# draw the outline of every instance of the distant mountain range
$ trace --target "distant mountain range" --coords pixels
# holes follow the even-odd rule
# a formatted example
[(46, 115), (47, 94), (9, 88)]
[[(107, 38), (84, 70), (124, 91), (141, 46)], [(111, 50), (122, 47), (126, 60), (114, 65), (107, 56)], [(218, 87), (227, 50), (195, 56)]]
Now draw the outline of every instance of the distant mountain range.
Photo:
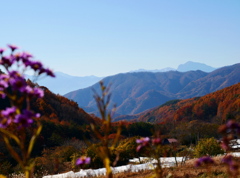
[[(232, 85), (240, 82), (240, 64), (237, 64), (220, 68), (209, 73), (198, 70), (185, 72), (174, 71), (153, 73), (151, 72), (140, 72), (120, 74), (103, 78), (105, 85), (111, 84), (111, 91), (112, 95), (111, 102), (117, 105), (116, 115), (121, 115), (136, 114), (148, 109), (158, 106), (172, 99), (182, 99), (205, 95), (215, 91)], [(66, 97), (77, 102), (79, 106), (88, 112), (97, 113), (97, 108), (93, 96), (93, 89), (100, 93), (99, 83), (87, 88), (74, 91), (64, 95)]]
[(189, 62), (183, 63), (185, 64), (180, 64), (177, 69), (176, 69), (169, 67), (161, 69), (150, 70), (142, 69), (131, 71), (129, 72), (159, 72), (176, 71), (185, 72), (189, 71), (200, 70), (206, 72), (211, 72), (217, 69), (215, 68), (214, 68), (205, 64), (197, 62), (187, 61)]
[[(56, 76), (56, 78), (50, 78), (48, 77), (37, 80), (37, 83), (42, 86), (46, 87), (56, 94), (58, 94), (63, 95), (72, 91), (85, 88), (91, 86), (96, 83), (100, 81), (104, 77), (91, 76), (87, 76), (81, 77), (77, 76), (73, 76), (60, 72), (55, 72)], [(168, 68), (159, 69), (153, 70), (149, 70), (141, 69), (133, 71), (130, 71), (130, 73), (135, 72), (152, 72), (156, 73), (157, 72), (178, 71), (184, 72), (185, 71), (197, 70), (201, 70), (205, 72), (209, 72), (214, 70), (214, 68), (201, 63), (193, 62), (189, 61), (188, 63), (182, 64), (176, 69), (168, 67)], [(32, 79), (31, 75), (26, 77)]]
[(190, 71), (193, 70), (200, 70), (206, 72), (211, 72), (217, 69), (215, 68), (214, 68), (205, 64), (196, 62), (189, 61), (184, 64), (180, 64), (177, 69), (177, 71), (184, 72)]
[[(48, 77), (37, 80), (37, 83), (42, 86), (44, 86), (51, 90), (53, 93), (63, 95), (72, 91), (85, 88), (91, 86), (96, 83), (100, 81), (104, 77), (91, 76), (87, 76), (81, 77), (77, 76), (73, 76), (60, 72), (55, 72), (56, 76), (56, 78), (52, 78)], [(149, 70), (141, 69), (133, 71), (130, 71), (130, 73), (135, 72), (160, 72), (175, 71), (177, 70), (182, 72), (186, 71), (197, 70), (201, 70), (205, 72), (208, 72), (215, 69), (211, 67), (204, 64), (195, 62), (191, 62), (189, 61), (188, 63), (182, 64), (176, 69), (168, 67), (166, 68), (153, 70)], [(32, 79), (31, 75), (26, 77)]]
[(137, 72), (154, 72), (152, 73), (160, 72), (175, 71), (176, 71), (176, 69), (169, 67), (161, 69), (150, 70), (142, 69), (141, 69), (130, 71), (130, 73)]
[[(55, 72), (56, 77), (54, 78), (52, 78), (48, 77), (37, 80), (37, 82), (40, 86), (44, 86), (56, 94), (64, 95), (65, 94), (71, 91), (73, 91), (81, 88), (85, 88), (90, 86), (100, 81), (103, 77), (89, 76), (82, 77), (74, 76), (69, 75), (61, 72)], [(27, 76), (27, 78), (32, 78), (31, 76)]]

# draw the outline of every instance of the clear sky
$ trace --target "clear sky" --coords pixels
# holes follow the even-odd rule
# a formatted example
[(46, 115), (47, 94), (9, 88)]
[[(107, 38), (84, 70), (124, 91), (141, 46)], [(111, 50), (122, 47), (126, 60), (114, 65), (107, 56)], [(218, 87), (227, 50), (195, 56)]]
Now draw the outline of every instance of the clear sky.
[(101, 76), (106, 76), (138, 69), (161, 69), (167, 67), (177, 68), (178, 65), (189, 61), (201, 62), (214, 67), (219, 67), (234, 64), (240, 62), (240, 0), (37, 0), (0, 0), (0, 20), (0, 47), (4, 47), (7, 44), (14, 44), (31, 53), (46, 65), (56, 71), (60, 71), (71, 75), (82, 76), (92, 75)]

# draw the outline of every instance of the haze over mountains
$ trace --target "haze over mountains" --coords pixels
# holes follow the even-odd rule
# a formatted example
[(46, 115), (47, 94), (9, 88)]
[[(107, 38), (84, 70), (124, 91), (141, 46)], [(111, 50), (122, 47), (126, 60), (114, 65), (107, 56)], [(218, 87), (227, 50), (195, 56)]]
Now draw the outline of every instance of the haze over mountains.
[[(60, 94), (63, 95), (71, 91), (76, 90), (81, 88), (85, 88), (90, 86), (96, 83), (102, 79), (104, 77), (91, 76), (87, 76), (83, 77), (73, 76), (60, 72), (55, 72), (56, 77), (54, 78), (47, 77), (39, 80), (37, 80), (37, 83), (42, 86), (45, 86), (50, 90), (56, 94)], [(31, 79), (31, 76), (29, 76), (27, 77)]]
[[(120, 74), (103, 78), (105, 85), (111, 84), (111, 89), (112, 95), (111, 102), (117, 105), (116, 115), (121, 115), (136, 114), (148, 109), (158, 106), (172, 99), (182, 99), (201, 96), (232, 85), (240, 82), (240, 64), (235, 64), (235, 65), (223, 67), (215, 70), (209, 73), (198, 70), (185, 72), (173, 71), (153, 73), (151, 72), (139, 72)], [(86, 111), (96, 113), (97, 110), (95, 102), (93, 98), (93, 88), (100, 93), (99, 84), (97, 83), (90, 87), (71, 92), (65, 95), (66, 97), (75, 101)]]
[(177, 69), (169, 67), (161, 69), (150, 70), (142, 69), (131, 71), (129, 72), (161, 72), (174, 71), (187, 72), (185, 71), (200, 70), (206, 72), (211, 72), (217, 68), (214, 68), (205, 64), (197, 62), (187, 61), (189, 62), (183, 63), (185, 64), (180, 64)]
[[(85, 76), (81, 77), (77, 76), (73, 76), (60, 72), (55, 72), (56, 76), (56, 78), (48, 78), (48, 77), (38, 80), (37, 83), (42, 86), (46, 86), (49, 89), (56, 94), (58, 94), (63, 95), (72, 91), (85, 88), (91, 86), (96, 83), (100, 81), (104, 77), (98, 77), (93, 75), (91, 76)], [(187, 71), (196, 70), (200, 70), (206, 72), (210, 72), (216, 69), (212, 67), (201, 63), (188, 61), (184, 64), (180, 64), (177, 69), (171, 68), (170, 67), (161, 69), (151, 70), (141, 69), (129, 72), (157, 72), (178, 71), (184, 72)], [(27, 77), (31, 79), (31, 76), (27, 76)]]
[(215, 70), (217, 68), (214, 68), (205, 64), (196, 62), (189, 61), (184, 64), (181, 64), (178, 66), (177, 71), (184, 72), (192, 70), (200, 70), (206, 72), (211, 72)]

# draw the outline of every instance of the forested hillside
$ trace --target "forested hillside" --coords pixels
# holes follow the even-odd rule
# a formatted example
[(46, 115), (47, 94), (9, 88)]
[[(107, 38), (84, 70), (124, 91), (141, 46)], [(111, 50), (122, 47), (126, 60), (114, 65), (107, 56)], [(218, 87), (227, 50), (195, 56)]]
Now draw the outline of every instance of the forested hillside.
[(214, 120), (218, 120), (224, 123), (227, 120), (231, 119), (235, 119), (240, 121), (240, 83), (239, 83), (223, 89), (209, 94), (201, 97), (197, 97), (189, 99), (181, 100), (173, 100), (166, 103), (150, 111), (143, 113), (138, 119), (139, 121), (152, 122), (160, 122), (167, 121), (165, 122), (174, 121), (186, 121), (199, 120), (209, 122), (213, 122)]
[[(224, 88), (240, 82), (240, 64), (237, 64), (220, 68), (210, 73), (199, 71), (180, 72), (176, 71), (153, 73), (148, 72), (132, 73), (120, 74), (108, 77), (103, 79), (104, 83), (111, 86), (112, 98), (112, 104), (117, 104), (116, 116), (123, 115), (129, 115), (136, 114), (160, 105), (170, 100), (177, 99), (183, 99), (206, 95), (207, 94)], [(97, 114), (97, 108), (93, 98), (94, 93), (93, 89), (98, 92), (100, 91), (99, 84), (96, 84), (91, 87), (71, 92), (65, 95), (68, 98), (77, 102), (86, 112)]]

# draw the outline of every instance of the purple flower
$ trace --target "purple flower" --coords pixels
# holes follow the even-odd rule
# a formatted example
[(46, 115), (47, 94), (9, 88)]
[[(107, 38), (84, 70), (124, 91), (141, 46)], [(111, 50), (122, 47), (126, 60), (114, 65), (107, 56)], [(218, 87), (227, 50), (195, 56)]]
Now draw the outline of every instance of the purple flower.
[(13, 55), (10, 55), (15, 59), (13, 60), (19, 62), (21, 59), (23, 63), (26, 67), (25, 62), (30, 60), (28, 59), (32, 57), (32, 55), (31, 54), (24, 52), (21, 52), (17, 53)]
[(0, 128), (5, 128), (9, 126), (11, 124), (12, 120), (10, 120), (4, 117), (0, 117)]
[(9, 71), (9, 76), (13, 78), (21, 77), (21, 74), (19, 72), (15, 71), (11, 71), (10, 73)]
[(90, 164), (91, 160), (91, 158), (90, 157), (82, 156), (76, 160), (76, 165)]
[(46, 75), (53, 77), (55, 77), (55, 75), (50, 69), (46, 69), (45, 68), (44, 73), (46, 73)]
[(14, 45), (8, 45), (8, 46), (11, 50), (12, 52), (16, 50), (17, 48), (18, 50), (18, 47)]
[(1, 62), (1, 64), (7, 67), (13, 66), (12, 65), (14, 61), (12, 57), (8, 56), (3, 56)]
[(16, 115), (16, 107), (9, 107), (11, 108), (6, 108), (6, 109), (1, 111), (1, 115), (0, 120), (1, 120), (0, 125), (1, 128), (6, 128), (10, 123), (11, 125), (11, 123), (14, 119)]
[(43, 67), (42, 63), (38, 61), (27, 61), (29, 62), (25, 62), (25, 63), (26, 66), (30, 66), (34, 71), (38, 71), (37, 70), (41, 71)]
[(0, 74), (0, 89), (1, 91), (5, 89), (9, 86), (8, 82), (9, 76), (5, 74)]
[(208, 156), (205, 156), (200, 158), (195, 162), (195, 166), (198, 167), (202, 165), (203, 164), (213, 164), (214, 162), (212, 158)]
[(5, 50), (6, 49), (0, 48), (0, 54), (2, 55)]
[(16, 112), (16, 107), (9, 107), (11, 108), (6, 108), (6, 109), (1, 111), (2, 116), (4, 117), (13, 118), (15, 116)]
[(25, 66), (26, 68), (28, 66), (30, 62), (30, 57), (31, 59), (32, 55), (26, 52), (21, 52), (23, 53), (19, 53), (15, 55), (16, 61), (20, 61), (20, 59)]
[(10, 77), (8, 75), (4, 74), (0, 74), (0, 80), (6, 80)]
[(9, 86), (8, 84), (9, 83), (3, 80), (0, 80), (0, 90), (3, 90)]
[(17, 115), (15, 118), (14, 122), (20, 125), (20, 129), (22, 127), (29, 127), (33, 122), (33, 118), (39, 118), (40, 116), (40, 114), (36, 114), (31, 111), (27, 110), (23, 110), (23, 112), (22, 113)]
[(25, 88), (26, 88), (27, 84), (24, 78), (16, 71), (11, 71), (13, 72), (9, 72), (10, 79), (9, 80), (9, 84), (11, 85), (12, 89), (17, 91), (24, 92)]
[(21, 57), (27, 59), (34, 57), (33, 56), (33, 55), (27, 52), (22, 52), (22, 53)]
[(10, 78), (9, 82), (14, 90), (22, 92), (24, 91), (27, 84), (25, 80), (23, 78), (19, 77), (17, 78)]
[(28, 85), (24, 88), (23, 93), (25, 93), (30, 97), (37, 96), (35, 97), (42, 98), (44, 95), (44, 91), (42, 89), (38, 88), (33, 88)]
[(10, 77), (8, 75), (4, 74), (0, 74), (0, 79), (3, 80), (8, 79)]
[(6, 94), (2, 91), (0, 89), (0, 98), (4, 99), (6, 96)]
[(144, 137), (146, 138), (137, 139), (136, 142), (137, 143), (139, 144), (136, 150), (137, 150), (137, 152), (141, 150), (141, 149), (149, 144), (150, 140), (150, 138), (148, 137)]
[(150, 140), (150, 138), (148, 137), (144, 137), (146, 138), (141, 138), (136, 140), (136, 143), (141, 144), (145, 144), (149, 142)]
[[(8, 45), (8, 48), (10, 48), (11, 52), (9, 56), (3, 55), (5, 49), (0, 48), (0, 63), (6, 70), (7, 74), (0, 74), (0, 98), (4, 98), (7, 96), (11, 97), (9, 99), (19, 100), (19, 104), (25, 106), (25, 100), (27, 100), (27, 97), (32, 97), (34, 96), (40, 98), (44, 97), (44, 93), (42, 89), (36, 87), (34, 88), (28, 85), (21, 72), (25, 72), (29, 68), (34, 70), (36, 75), (40, 75), (41, 73), (45, 73), (46, 75), (54, 77), (53, 72), (49, 69), (44, 68), (41, 62), (30, 60), (33, 56), (26, 52), (20, 52), (14, 53), (19, 48), (14, 45)], [(29, 127), (33, 123), (34, 119), (40, 117), (40, 114), (36, 114), (29, 110), (24, 110), (20, 113), (19, 108), (11, 107), (4, 110), (0, 112), (0, 127), (6, 127), (13, 122), (20, 126), (18, 128), (25, 127)], [(13, 66), (22, 71), (13, 70), (9, 67)], [(23, 67), (19, 66), (23, 64)]]
[(44, 91), (42, 89), (38, 88), (34, 88), (33, 91), (34, 95), (39, 98), (42, 98), (44, 95)]

